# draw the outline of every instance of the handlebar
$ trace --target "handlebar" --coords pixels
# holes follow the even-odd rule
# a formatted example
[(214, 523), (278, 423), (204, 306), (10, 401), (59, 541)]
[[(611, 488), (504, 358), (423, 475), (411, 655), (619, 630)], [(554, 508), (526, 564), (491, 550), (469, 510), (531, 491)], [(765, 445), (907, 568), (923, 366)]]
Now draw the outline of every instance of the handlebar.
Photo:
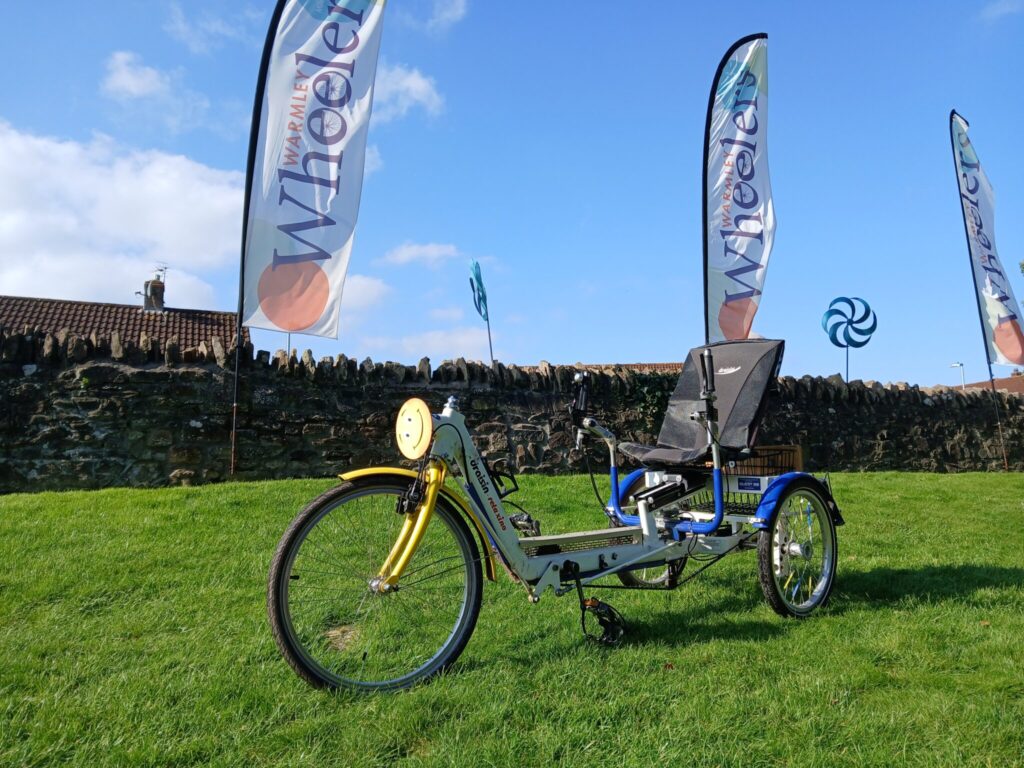
[(617, 440), (614, 434), (602, 425), (594, 418), (587, 415), (589, 400), (589, 372), (584, 371), (576, 374), (574, 378), (574, 385), (573, 400), (570, 406), (570, 416), (572, 425), (575, 429), (575, 445), (577, 450), (582, 449), (582, 442), (585, 434), (591, 434), (603, 440), (606, 444), (610, 452), (610, 465), (614, 468), (616, 464), (616, 457), (615, 453)]
[(611, 431), (604, 427), (595, 419), (591, 417), (585, 417), (582, 423), (582, 429), (591, 433), (605, 440), (616, 440), (615, 436)]
[(715, 403), (717, 397), (715, 391), (715, 376), (713, 356), (710, 348), (706, 347), (700, 357), (700, 362), (703, 385), (701, 397), (705, 402), (705, 423), (718, 421), (718, 413)]
[(573, 400), (570, 406), (570, 416), (572, 425), (578, 428), (583, 426), (586, 418), (589, 402), (589, 395), (588, 388), (590, 375), (589, 372), (584, 371), (576, 374), (574, 378), (574, 385)]
[(715, 378), (713, 357), (710, 348), (705, 348), (701, 356), (699, 357), (701, 370), (703, 389), (702, 396), (706, 398), (706, 395), (715, 393)]

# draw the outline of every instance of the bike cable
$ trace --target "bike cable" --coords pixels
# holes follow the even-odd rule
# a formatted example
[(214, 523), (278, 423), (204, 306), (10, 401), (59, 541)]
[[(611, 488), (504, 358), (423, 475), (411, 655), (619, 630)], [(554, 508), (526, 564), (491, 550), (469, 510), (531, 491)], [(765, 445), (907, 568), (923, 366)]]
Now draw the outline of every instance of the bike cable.
[(591, 482), (594, 493), (598, 503), (602, 509), (602, 512), (606, 507), (606, 503), (602, 498), (598, 489), (595, 476), (592, 470), (588, 455), (585, 449), (583, 451), (584, 460)]

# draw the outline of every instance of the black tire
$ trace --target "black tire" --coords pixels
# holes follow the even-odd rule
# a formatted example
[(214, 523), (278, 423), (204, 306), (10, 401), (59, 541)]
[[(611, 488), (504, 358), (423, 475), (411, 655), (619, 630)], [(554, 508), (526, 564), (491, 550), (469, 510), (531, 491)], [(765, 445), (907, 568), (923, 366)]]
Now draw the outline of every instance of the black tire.
[[(624, 586), (636, 588), (670, 588), (675, 586), (680, 568), (666, 564), (645, 568), (617, 572), (616, 576)], [(636, 503), (628, 503), (631, 496), (641, 491), (645, 486), (645, 477), (641, 475), (633, 481), (621, 495), (620, 502), (623, 513), (631, 515), (636, 515)], [(610, 520), (611, 527), (618, 527), (617, 521)]]
[(798, 479), (787, 489), (780, 500), (771, 528), (761, 532), (758, 543), (759, 579), (766, 600), (775, 612), (786, 617), (805, 618), (816, 609), (827, 604), (833, 587), (838, 553), (836, 529), (824, 497), (815, 483)]
[(269, 573), (267, 605), (273, 635), (282, 654), (298, 675), (315, 687), (342, 688), (362, 691), (403, 689), (446, 669), (460, 656), (474, 629), (480, 608), (483, 584), (477, 544), (458, 511), (440, 495), (424, 538), (394, 592), (382, 593), (369, 587), (391, 549), (405, 518), (395, 508), (411, 480), (379, 475), (345, 483), (320, 495), (298, 514), (279, 542)]

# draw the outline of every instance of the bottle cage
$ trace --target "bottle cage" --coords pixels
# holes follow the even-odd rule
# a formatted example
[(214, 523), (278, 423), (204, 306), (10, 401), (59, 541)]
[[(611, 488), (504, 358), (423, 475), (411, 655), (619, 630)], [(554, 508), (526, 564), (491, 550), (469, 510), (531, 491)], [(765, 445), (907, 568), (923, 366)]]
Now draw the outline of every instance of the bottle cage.
[(485, 457), (483, 461), (487, 472), (493, 481), (495, 489), (499, 498), (503, 499), (519, 490), (518, 484), (513, 474), (507, 470), (507, 460), (503, 459), (500, 461), (505, 462), (506, 469), (498, 469), (491, 465)]

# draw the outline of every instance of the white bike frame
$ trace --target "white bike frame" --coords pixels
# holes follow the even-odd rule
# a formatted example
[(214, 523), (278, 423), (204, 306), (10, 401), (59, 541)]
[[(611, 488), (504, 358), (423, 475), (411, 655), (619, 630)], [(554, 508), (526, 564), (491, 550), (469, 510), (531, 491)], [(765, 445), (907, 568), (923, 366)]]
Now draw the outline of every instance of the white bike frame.
[[(677, 541), (658, 532), (653, 514), (642, 500), (637, 507), (641, 525), (620, 527), (551, 536), (520, 537), (510, 521), (495, 484), (466, 427), (463, 415), (459, 412), (455, 398), (450, 398), (442, 413), (432, 415), (434, 435), (430, 458), (444, 463), (449, 473), (456, 478), (469, 498), (478, 519), (506, 566), (527, 588), (532, 601), (537, 602), (545, 589), (551, 586), (559, 596), (573, 588), (577, 575), (583, 585), (619, 571), (683, 558), (695, 549), (693, 539)], [(715, 537), (725, 550), (740, 539), (739, 533), (735, 537)]]

